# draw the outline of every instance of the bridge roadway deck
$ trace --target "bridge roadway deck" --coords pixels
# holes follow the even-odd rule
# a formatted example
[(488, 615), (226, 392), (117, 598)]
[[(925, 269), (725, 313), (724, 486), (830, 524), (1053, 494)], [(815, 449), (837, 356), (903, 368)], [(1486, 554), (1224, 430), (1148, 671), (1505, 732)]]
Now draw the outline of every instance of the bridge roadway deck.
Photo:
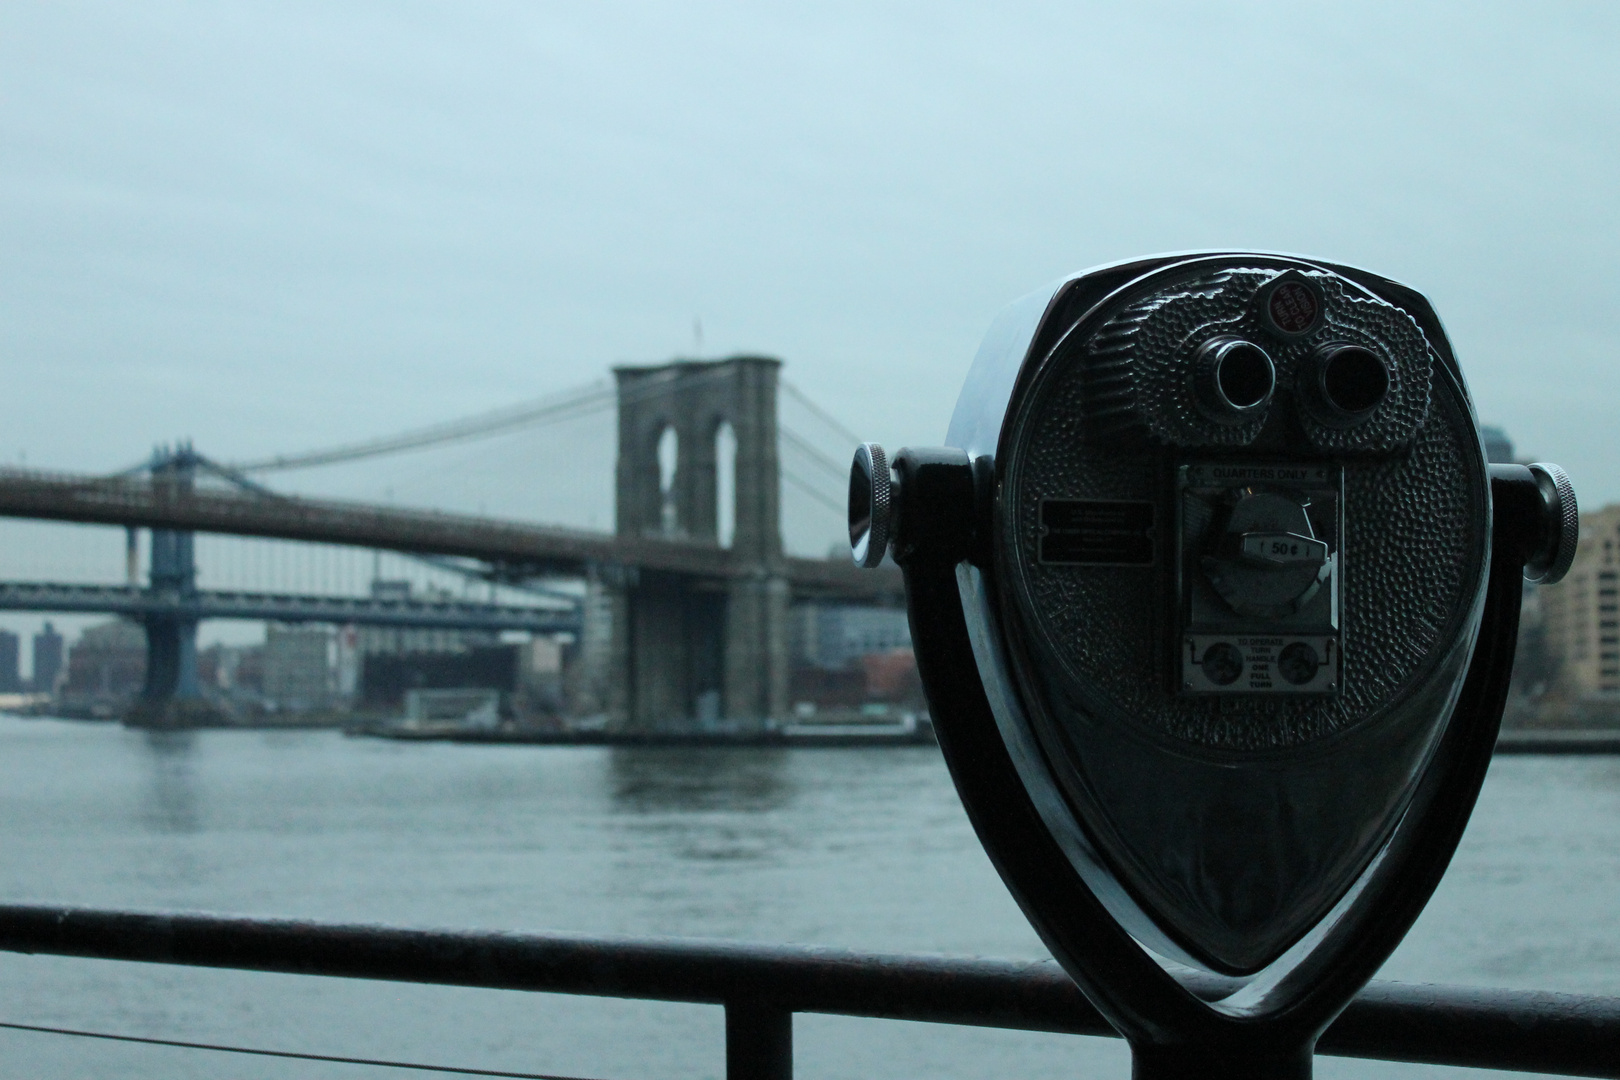
[[(654, 538), (620, 537), (611, 534), (464, 515), (378, 506), (360, 502), (257, 495), (205, 488), (185, 492), (141, 478), (105, 478), (12, 468), (0, 469), (0, 516), (205, 532), (351, 545), (413, 553), (467, 557), (532, 573), (578, 574), (590, 567), (619, 567), (712, 580), (756, 576), (762, 568), (715, 546)], [(782, 557), (767, 569), (785, 578), (798, 596), (861, 601), (897, 601), (903, 590), (898, 571), (890, 567), (865, 572), (845, 561)]]
[(133, 616), (162, 615), (196, 619), (238, 619), (448, 629), (512, 630), (543, 634), (579, 631), (579, 611), (490, 604), (453, 600), (406, 600), (198, 590), (189, 594), (175, 594), (146, 589), (114, 586), (47, 583), (0, 582), (0, 610), (105, 613)]

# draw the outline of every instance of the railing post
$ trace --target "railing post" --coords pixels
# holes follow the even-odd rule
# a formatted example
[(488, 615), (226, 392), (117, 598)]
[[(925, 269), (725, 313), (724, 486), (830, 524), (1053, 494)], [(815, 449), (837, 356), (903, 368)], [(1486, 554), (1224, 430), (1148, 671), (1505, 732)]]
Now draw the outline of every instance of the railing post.
[(726, 1056), (726, 1080), (792, 1080), (792, 1012), (767, 1003), (730, 1001), (725, 1004)]

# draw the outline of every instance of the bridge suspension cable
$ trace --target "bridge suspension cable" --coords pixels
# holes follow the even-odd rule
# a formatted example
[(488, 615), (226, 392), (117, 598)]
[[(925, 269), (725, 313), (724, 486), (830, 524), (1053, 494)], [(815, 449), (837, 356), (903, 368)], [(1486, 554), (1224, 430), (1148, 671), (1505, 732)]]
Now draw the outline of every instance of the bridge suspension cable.
[(826, 493), (824, 489), (816, 486), (793, 472), (784, 468), (782, 472), (782, 478), (824, 507), (836, 514), (845, 515), (848, 509), (838, 501)]
[[(855, 447), (863, 440), (815, 402), (794, 384), (785, 379), (781, 379), (779, 384), (784, 391), (847, 442), (852, 454)], [(843, 466), (840, 471), (847, 474), (849, 467)]]
[(614, 388), (608, 380), (600, 379), (589, 384), (530, 402), (369, 440), (310, 451), (236, 463), (227, 467), (241, 473), (291, 470), (341, 463), (485, 437), (517, 428), (571, 419), (608, 409), (615, 404)]
[(808, 439), (789, 428), (779, 425), (779, 433), (783, 441), (801, 453), (810, 461), (829, 475), (831, 479), (841, 484), (847, 481), (850, 470), (849, 465), (839, 463), (816, 448)]
[(836, 490), (841, 494), (843, 485), (847, 482), (848, 468), (840, 465), (817, 448), (806, 438), (784, 425), (779, 424), (778, 431), (784, 445), (793, 450), (820, 470), (814, 480), (801, 476), (784, 463), (780, 469), (784, 480), (821, 505), (841, 516), (846, 513), (846, 507), (832, 492)]
[[(843, 497), (849, 474), (848, 462), (841, 463), (822, 451), (807, 437), (779, 420), (778, 429), (784, 448), (791, 450), (814, 467), (816, 472), (813, 480), (796, 473), (784, 463), (781, 474), (785, 481), (840, 518), (848, 512)], [(783, 378), (779, 384), (784, 393), (828, 428), (851, 449), (862, 440), (791, 382)]]
[[(199, 466), (243, 490), (274, 499), (279, 494), (253, 480), (248, 474), (295, 470), (356, 461), (478, 439), (518, 429), (551, 424), (608, 411), (624, 401), (634, 401), (666, 392), (658, 383), (621, 388), (604, 378), (536, 400), (381, 437), (307, 451), (232, 463), (216, 462), (186, 447), (184, 452)], [(817, 448), (811, 440), (785, 425), (778, 425), (782, 441), (818, 469), (815, 481), (784, 467), (783, 479), (833, 513), (844, 514), (845, 508), (830, 487), (843, 485), (849, 469)], [(791, 382), (782, 379), (780, 386), (789, 397), (851, 445), (860, 441), (856, 435)], [(149, 463), (125, 471), (122, 475), (151, 468)], [(716, 372), (699, 379), (720, 378), (724, 373)]]
[[(474, 440), (521, 428), (551, 424), (611, 410), (621, 402), (632, 402), (662, 395), (667, 390), (658, 380), (620, 390), (608, 379), (600, 379), (537, 400), (368, 440), (298, 453), (277, 455), (223, 466), (239, 473), (283, 471), (335, 464), (423, 449), (443, 444)], [(688, 386), (728, 377), (726, 372), (716, 371), (689, 380)], [(823, 410), (804, 399), (818, 416), (830, 420)]]

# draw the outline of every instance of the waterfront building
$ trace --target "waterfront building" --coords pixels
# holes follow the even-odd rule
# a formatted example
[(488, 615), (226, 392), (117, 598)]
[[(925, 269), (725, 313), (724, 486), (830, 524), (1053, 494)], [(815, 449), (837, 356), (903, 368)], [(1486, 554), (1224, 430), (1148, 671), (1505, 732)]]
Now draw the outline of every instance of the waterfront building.
[[(66, 676), (60, 695), (63, 714), (77, 716), (111, 716), (121, 711), (143, 687), (146, 664), (146, 637), (141, 627), (125, 619), (114, 619), (85, 629), (68, 653)], [(38, 655), (36, 651), (36, 675), (38, 671)]]
[(567, 705), (564, 682), (565, 662), (565, 649), (563, 644), (554, 638), (536, 637), (518, 646), (520, 699), (513, 708), (527, 717), (544, 716), (559, 717), (566, 711)]
[(866, 606), (807, 603), (794, 607), (790, 624), (790, 695), (800, 716), (815, 708), (849, 708), (876, 701), (921, 701), (921, 692), (911, 648), (908, 615), (904, 608), (877, 608)]
[(1620, 505), (1611, 505), (1582, 516), (1580, 541), (1572, 568), (1562, 583), (1538, 590), (1547, 652), (1558, 665), (1559, 687), (1577, 696), (1620, 695)]
[(20, 639), (18, 635), (5, 631), (0, 631), (0, 693), (16, 693), (24, 689), (20, 674)]
[(522, 670), (522, 646), (497, 644), (470, 648), (457, 652), (421, 652), (377, 653), (363, 656), (360, 679), (362, 708), (374, 712), (397, 712), (403, 708), (406, 693), (412, 690), (448, 690), (485, 689), (495, 691), (507, 700), (519, 687)]
[[(453, 654), (500, 644), (500, 634), (492, 631), (379, 626), (355, 626), (346, 646), (352, 648), (354, 674), (349, 680), (352, 688), (365, 657), (380, 655), (417, 654)], [(430, 590), (418, 598), (408, 580), (377, 579), (372, 581), (370, 589), (372, 599), (406, 601), (413, 599), (452, 599), (450, 592)]]
[(795, 666), (832, 671), (845, 671), (859, 666), (861, 657), (911, 648), (908, 616), (905, 608), (877, 608), (866, 606), (822, 604), (809, 603), (794, 607), (792, 630), (792, 653)]
[(273, 623), (267, 625), (263, 661), (262, 688), (267, 704), (279, 709), (298, 711), (325, 707), (331, 704), (334, 687), (334, 636), (329, 628), (317, 626), (289, 626)]
[(253, 702), (262, 701), (265, 647), (261, 645), (226, 645), (217, 643), (198, 651), (198, 680), (201, 685), (229, 699)]
[(63, 672), (65, 647), (64, 639), (51, 622), (45, 621), (41, 632), (33, 636), (31, 689), (37, 693), (55, 693), (59, 679)]

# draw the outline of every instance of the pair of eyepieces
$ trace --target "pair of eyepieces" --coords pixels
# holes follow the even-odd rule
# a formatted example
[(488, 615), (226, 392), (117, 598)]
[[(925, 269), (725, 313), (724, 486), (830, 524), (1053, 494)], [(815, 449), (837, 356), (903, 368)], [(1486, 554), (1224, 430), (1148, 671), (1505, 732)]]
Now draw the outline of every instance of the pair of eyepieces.
[[(1302, 402), (1315, 419), (1331, 427), (1348, 427), (1365, 419), (1383, 402), (1390, 389), (1390, 374), (1384, 359), (1367, 347), (1344, 343), (1330, 343), (1314, 351), (1303, 363), (1298, 384)], [(1276, 368), (1266, 350), (1240, 337), (1221, 335), (1206, 342), (1195, 355), (1192, 374), (1194, 393), (1200, 407), (1210, 418), (1222, 424), (1239, 425), (1257, 419), (1269, 403), (1276, 387)]]

